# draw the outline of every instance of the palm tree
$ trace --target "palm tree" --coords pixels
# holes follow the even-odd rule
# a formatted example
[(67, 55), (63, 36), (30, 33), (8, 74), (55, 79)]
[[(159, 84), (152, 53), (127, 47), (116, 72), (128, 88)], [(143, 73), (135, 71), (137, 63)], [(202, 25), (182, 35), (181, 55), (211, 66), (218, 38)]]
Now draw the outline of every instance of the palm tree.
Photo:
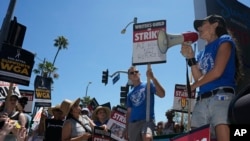
[[(60, 76), (56, 73), (57, 69), (52, 63), (48, 61), (44, 61), (43, 63), (39, 63), (38, 66), (38, 68), (33, 70), (34, 73), (46, 78), (50, 78), (49, 74), (53, 74), (53, 78), (55, 78), (55, 79), (59, 77)], [(51, 83), (53, 83), (53, 79), (51, 77)]]
[(89, 105), (92, 99), (91, 100), (90, 96), (86, 96), (81, 99), (80, 100), (83, 105), (83, 107), (87, 107), (87, 105)]
[(57, 57), (59, 53), (59, 51), (63, 49), (67, 49), (68, 44), (68, 40), (63, 36), (58, 36), (58, 38), (53, 40), (56, 42), (54, 42), (54, 46), (58, 48), (58, 49), (55, 56), (52, 64), (54, 65)]

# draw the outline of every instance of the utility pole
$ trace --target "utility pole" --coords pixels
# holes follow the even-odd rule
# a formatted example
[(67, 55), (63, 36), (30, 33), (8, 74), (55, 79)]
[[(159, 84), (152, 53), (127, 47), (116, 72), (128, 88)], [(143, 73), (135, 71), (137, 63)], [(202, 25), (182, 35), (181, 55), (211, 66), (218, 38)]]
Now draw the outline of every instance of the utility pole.
[[(0, 33), (0, 51), (1, 51), (3, 44), (4, 41), (6, 40), (9, 28), (9, 25), (11, 20), (15, 5), (16, 1), (17, 0), (10, 0), (9, 7), (8, 7), (6, 15), (3, 21)], [(8, 101), (10, 96), (11, 96), (13, 88), (13, 83), (10, 83), (9, 89), (6, 97), (6, 101)]]

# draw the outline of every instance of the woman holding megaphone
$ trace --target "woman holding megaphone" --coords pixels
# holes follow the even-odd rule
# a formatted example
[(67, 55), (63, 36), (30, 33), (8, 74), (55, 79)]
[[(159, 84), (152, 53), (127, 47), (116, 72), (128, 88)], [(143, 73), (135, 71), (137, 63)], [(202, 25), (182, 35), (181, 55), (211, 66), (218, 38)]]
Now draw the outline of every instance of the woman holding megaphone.
[(196, 58), (191, 46), (187, 44), (182, 44), (181, 53), (186, 59), (188, 64), (191, 68), (192, 74), (194, 78), (195, 82), (191, 86), (191, 91), (199, 87), (199, 91), (197, 97), (197, 101), (194, 108), (192, 113), (191, 124), (191, 129), (199, 127), (203, 125), (210, 124), (211, 130), (211, 139), (217, 139), (217, 141), (230, 141), (230, 132), (228, 118), (228, 109), (230, 102), (234, 96), (235, 92), (235, 88), (239, 79), (240, 79), (242, 75), (240, 67), (241, 63), (239, 57), (237, 45), (227, 28), (227, 25), (225, 21), (222, 16), (216, 15), (211, 15), (202, 20), (194, 20), (194, 26), (195, 30), (199, 32), (199, 38), (205, 40), (206, 44), (203, 50), (200, 51)]

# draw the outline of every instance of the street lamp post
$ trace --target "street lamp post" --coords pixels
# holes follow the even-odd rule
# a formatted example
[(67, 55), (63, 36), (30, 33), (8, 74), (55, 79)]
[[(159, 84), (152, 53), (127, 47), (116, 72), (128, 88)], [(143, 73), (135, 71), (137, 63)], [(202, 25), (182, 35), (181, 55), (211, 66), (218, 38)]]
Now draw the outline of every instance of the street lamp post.
[(89, 86), (92, 82), (88, 82), (88, 86), (87, 84), (86, 89), (85, 97), (87, 97), (88, 88)]
[(123, 30), (122, 28), (121, 34), (125, 34), (126, 30), (126, 29), (129, 25), (133, 23), (136, 24), (137, 24), (137, 17), (134, 17), (134, 20), (127, 24)]

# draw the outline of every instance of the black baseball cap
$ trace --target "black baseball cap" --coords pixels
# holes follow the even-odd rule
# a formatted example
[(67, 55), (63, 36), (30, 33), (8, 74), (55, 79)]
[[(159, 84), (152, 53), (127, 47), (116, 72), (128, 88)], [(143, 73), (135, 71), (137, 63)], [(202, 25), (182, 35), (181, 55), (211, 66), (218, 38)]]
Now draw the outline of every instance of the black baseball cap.
[(208, 21), (209, 23), (213, 23), (217, 22), (223, 26), (224, 27), (226, 27), (226, 23), (223, 17), (218, 15), (210, 15), (205, 18), (201, 20), (195, 20), (194, 23), (194, 27), (196, 31), (198, 31), (198, 27), (202, 26), (202, 25), (204, 21)]

